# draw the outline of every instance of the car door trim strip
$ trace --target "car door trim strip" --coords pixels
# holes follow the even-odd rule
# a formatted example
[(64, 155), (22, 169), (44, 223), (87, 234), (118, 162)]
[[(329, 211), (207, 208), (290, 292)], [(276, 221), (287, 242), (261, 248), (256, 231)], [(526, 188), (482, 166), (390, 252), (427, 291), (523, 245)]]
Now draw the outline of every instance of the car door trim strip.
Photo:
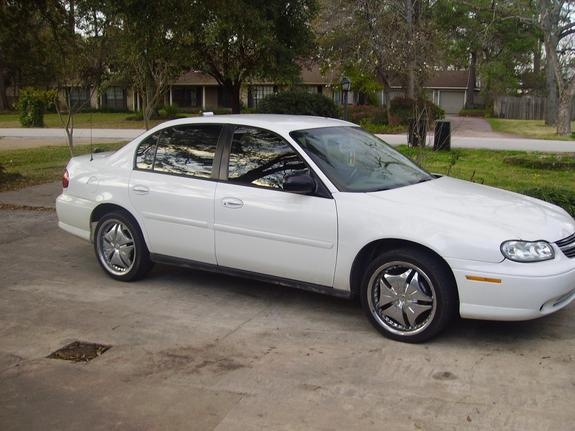
[(171, 216), (150, 212), (145, 211), (141, 213), (145, 218), (153, 220), (161, 221), (171, 223), (186, 225), (191, 226), (203, 228), (209, 228), (209, 222), (201, 221), (185, 218)]
[(220, 224), (215, 224), (213, 228), (217, 231), (248, 236), (283, 242), (298, 244), (317, 248), (330, 249), (334, 248), (334, 243), (330, 242), (312, 239), (297, 237), (274, 233), (238, 227)]

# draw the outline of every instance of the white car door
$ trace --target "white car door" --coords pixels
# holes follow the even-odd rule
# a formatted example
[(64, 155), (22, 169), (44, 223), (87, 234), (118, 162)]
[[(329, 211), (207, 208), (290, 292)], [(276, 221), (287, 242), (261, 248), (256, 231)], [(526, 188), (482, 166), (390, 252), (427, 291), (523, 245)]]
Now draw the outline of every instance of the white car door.
[(218, 140), (222, 129), (222, 125), (181, 125), (163, 129), (142, 142), (137, 150), (135, 166), (130, 179), (130, 198), (133, 205), (143, 220), (144, 228), (147, 232), (150, 252), (156, 254), (215, 264), (213, 221), (214, 221), (214, 198), (216, 186), (213, 169)]
[(228, 181), (217, 183), (215, 203), (215, 244), (218, 265), (258, 273), (325, 286), (332, 286), (337, 252), (337, 217), (335, 203), (327, 191), (325, 195), (304, 195), (282, 191), (284, 178), (295, 173), (309, 172), (309, 168), (287, 141), (272, 132), (252, 127), (239, 126), (234, 129), (229, 157), (222, 157), (228, 164)]

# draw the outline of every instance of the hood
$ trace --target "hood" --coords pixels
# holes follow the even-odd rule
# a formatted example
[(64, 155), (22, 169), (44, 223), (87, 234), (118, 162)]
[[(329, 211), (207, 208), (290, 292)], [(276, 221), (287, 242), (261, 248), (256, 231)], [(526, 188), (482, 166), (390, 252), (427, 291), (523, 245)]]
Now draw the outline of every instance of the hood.
[(365, 223), (372, 223), (372, 220), (386, 220), (383, 229), (390, 229), (390, 233), (384, 231), (385, 235), (399, 234), (401, 238), (416, 241), (428, 246), (447, 257), (496, 262), (502, 259), (499, 247), (503, 241), (516, 239), (525, 240), (545, 240), (549, 242), (555, 242), (575, 233), (575, 221), (562, 209), (554, 205), (523, 195), (448, 177), (442, 177), (437, 179), (418, 184), (385, 191), (367, 193), (368, 198), (372, 200), (372, 205), (365, 206), (375, 211)]
[(442, 213), (450, 218), (455, 216), (474, 225), (483, 223), (487, 229), (494, 228), (506, 231), (510, 239), (558, 241), (572, 234), (575, 230), (575, 221), (562, 208), (540, 200), (508, 191), (448, 177), (442, 177), (434, 180), (388, 191), (369, 193), (373, 197), (418, 208), (423, 211)]

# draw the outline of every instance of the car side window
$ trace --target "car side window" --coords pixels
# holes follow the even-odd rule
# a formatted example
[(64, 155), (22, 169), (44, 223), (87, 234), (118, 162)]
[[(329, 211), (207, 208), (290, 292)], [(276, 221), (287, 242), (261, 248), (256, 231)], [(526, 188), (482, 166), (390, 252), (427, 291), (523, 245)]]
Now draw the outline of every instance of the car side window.
[(309, 173), (309, 169), (303, 160), (283, 138), (269, 131), (250, 127), (239, 127), (234, 131), (229, 159), (228, 174), (228, 180), (233, 183), (252, 185), (277, 189), (282, 189), (286, 177), (294, 174)]
[(183, 125), (163, 129), (157, 144), (157, 148), (153, 170), (157, 172), (203, 178), (211, 177), (216, 148), (222, 127), (221, 125)]
[(136, 152), (136, 168), (142, 170), (152, 170), (156, 153), (158, 138), (161, 132), (156, 132), (142, 141), (139, 145)]

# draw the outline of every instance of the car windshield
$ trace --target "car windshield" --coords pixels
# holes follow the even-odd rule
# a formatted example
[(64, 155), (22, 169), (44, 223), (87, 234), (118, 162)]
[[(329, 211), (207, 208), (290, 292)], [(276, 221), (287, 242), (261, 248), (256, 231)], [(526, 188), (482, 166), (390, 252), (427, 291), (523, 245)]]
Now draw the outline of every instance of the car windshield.
[(353, 127), (327, 127), (321, 128), (294, 131), (289, 134), (307, 153), (340, 191), (355, 192), (369, 192), (386, 190), (431, 180), (435, 178), (419, 167), (378, 138), (362, 129)]

